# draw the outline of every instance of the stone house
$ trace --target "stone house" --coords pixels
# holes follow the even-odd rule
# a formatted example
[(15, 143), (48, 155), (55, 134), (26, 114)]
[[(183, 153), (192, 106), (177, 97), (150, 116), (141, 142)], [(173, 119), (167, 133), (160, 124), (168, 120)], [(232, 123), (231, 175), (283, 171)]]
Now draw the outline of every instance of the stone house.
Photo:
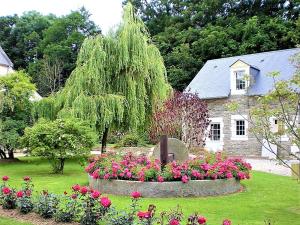
[[(270, 77), (267, 76), (268, 73), (276, 71), (280, 72), (280, 79), (288, 79), (292, 77), (296, 69), (290, 61), (291, 57), (300, 51), (300, 48), (290, 49), (274, 51), (245, 55), (209, 60), (205, 64), (191, 82), (186, 90), (198, 94), (200, 98), (205, 100), (208, 104), (210, 120), (209, 130), (210, 134), (206, 141), (206, 148), (211, 151), (225, 151), (228, 155), (250, 156), (261, 157), (259, 156), (273, 157), (275, 156), (265, 149), (257, 140), (255, 136), (248, 131), (250, 125), (247, 120), (250, 107), (255, 105), (257, 96), (261, 96), (269, 92), (272, 88), (273, 83)], [(239, 103), (241, 111), (239, 114), (235, 114), (226, 109), (226, 104), (231, 101), (235, 101)], [(299, 150), (289, 143), (288, 138), (283, 136), (282, 138), (293, 152)], [(278, 121), (274, 118), (270, 119), (272, 128), (278, 129)], [(273, 150), (277, 152), (277, 147), (273, 146)], [(278, 154), (281, 154), (279, 150)]]

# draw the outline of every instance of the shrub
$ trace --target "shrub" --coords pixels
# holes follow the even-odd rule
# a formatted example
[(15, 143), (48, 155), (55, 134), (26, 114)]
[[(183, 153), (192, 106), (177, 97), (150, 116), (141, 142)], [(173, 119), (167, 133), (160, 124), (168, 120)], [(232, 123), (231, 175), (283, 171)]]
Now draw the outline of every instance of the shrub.
[(59, 201), (58, 196), (57, 196), (54, 194), (48, 193), (48, 191), (43, 191), (41, 195), (38, 198), (37, 202), (35, 206), (36, 211), (41, 217), (46, 218), (52, 218), (56, 212), (57, 206)]
[(59, 198), (59, 200), (54, 217), (57, 222), (70, 222), (74, 221), (78, 213), (79, 213), (78, 208), (77, 196), (72, 195), (70, 196), (69, 197), (65, 191), (64, 195)]
[(127, 134), (123, 136), (117, 144), (116, 147), (137, 147), (141, 141), (140, 142), (140, 138), (137, 134), (131, 133), (129, 134)]
[(35, 155), (47, 158), (51, 164), (54, 173), (63, 173), (64, 165), (65, 160), (74, 156), (79, 157), (83, 157), (87, 156), (90, 152), (91, 148), (95, 145), (97, 138), (95, 133), (87, 124), (83, 122), (73, 118), (74, 119), (58, 119), (54, 121), (49, 121), (42, 119), (31, 128), (26, 128), (24, 136), (22, 139), (23, 146), (28, 148), (29, 152)]
[(5, 209), (15, 209), (17, 205), (16, 202), (16, 194), (15, 189), (9, 187), (8, 183), (9, 177), (7, 176), (3, 176), (2, 179), (2, 183), (0, 187), (1, 187), (0, 192), (0, 203), (2, 204), (2, 208)]
[(240, 180), (249, 178), (249, 172), (251, 169), (251, 165), (238, 158), (226, 158), (220, 153), (212, 154), (190, 160), (180, 164), (175, 161), (168, 163), (162, 171), (160, 160), (151, 160), (144, 156), (135, 156), (131, 153), (124, 155), (113, 154), (111, 153), (97, 157), (84, 169), (95, 179), (118, 179), (125, 180), (148, 181), (155, 181), (159, 182), (168, 181), (181, 181), (186, 184), (190, 180), (199, 180), (208, 179), (212, 180), (217, 179), (226, 179), (235, 178)]

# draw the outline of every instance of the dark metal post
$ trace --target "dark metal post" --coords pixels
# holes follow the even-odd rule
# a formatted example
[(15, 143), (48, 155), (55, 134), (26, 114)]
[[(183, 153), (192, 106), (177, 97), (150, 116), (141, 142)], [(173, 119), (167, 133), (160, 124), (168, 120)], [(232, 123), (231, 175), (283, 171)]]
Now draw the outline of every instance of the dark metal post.
[(162, 135), (160, 139), (160, 158), (162, 169), (163, 169), (168, 162), (168, 139), (167, 135)]

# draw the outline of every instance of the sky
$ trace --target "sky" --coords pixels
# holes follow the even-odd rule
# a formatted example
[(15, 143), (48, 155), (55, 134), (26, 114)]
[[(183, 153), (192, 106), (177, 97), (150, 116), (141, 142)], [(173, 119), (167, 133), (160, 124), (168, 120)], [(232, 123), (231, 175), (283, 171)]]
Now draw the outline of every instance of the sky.
[(45, 15), (52, 13), (58, 16), (64, 15), (68, 14), (71, 10), (77, 10), (83, 6), (92, 14), (90, 18), (100, 27), (103, 33), (107, 33), (109, 29), (115, 26), (120, 22), (122, 14), (122, 0), (0, 0), (0, 16), (12, 15), (15, 14), (22, 15), (22, 13), (28, 11), (35, 10)]

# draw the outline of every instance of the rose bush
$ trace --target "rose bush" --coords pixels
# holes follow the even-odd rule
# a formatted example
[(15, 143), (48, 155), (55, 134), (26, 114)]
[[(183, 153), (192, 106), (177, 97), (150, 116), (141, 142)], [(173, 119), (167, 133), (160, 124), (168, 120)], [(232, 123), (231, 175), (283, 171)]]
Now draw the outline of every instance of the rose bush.
[[(54, 217), (57, 222), (78, 222), (82, 225), (100, 224), (113, 225), (152, 225), (156, 224), (165, 225), (181, 225), (185, 224), (190, 225), (208, 225), (207, 220), (204, 216), (196, 214), (189, 216), (186, 222), (184, 221), (184, 217), (180, 207), (166, 211), (162, 211), (159, 215), (156, 215), (156, 206), (152, 204), (148, 206), (147, 210), (143, 210), (139, 203), (142, 198), (141, 193), (137, 192), (131, 193), (131, 202), (130, 207), (126, 210), (117, 210), (113, 205), (111, 200), (107, 197), (102, 195), (101, 193), (86, 186), (81, 186), (78, 184), (72, 185), (70, 194), (66, 191), (61, 195), (52, 194), (47, 191), (43, 191), (37, 196), (35, 202), (32, 198), (33, 185), (30, 177), (23, 177), (24, 182), (21, 190), (17, 191), (13, 188), (9, 187), (7, 183), (9, 179), (6, 175), (2, 178), (3, 182), (1, 186), (1, 194), (5, 200), (0, 203), (5, 209), (13, 209), (17, 206), (22, 213), (29, 213), (34, 207), (37, 214), (44, 218), (50, 218)], [(8, 202), (7, 201), (8, 196), (14, 200), (14, 207), (7, 207)], [(228, 219), (224, 219), (221, 225), (232, 225), (231, 221)], [(137, 160), (141, 161), (145, 159), (138, 158)]]
[(249, 178), (249, 172), (251, 169), (251, 165), (239, 158), (228, 158), (219, 153), (211, 154), (201, 157), (200, 157), (180, 163), (174, 161), (167, 164), (163, 170), (161, 170), (161, 165), (159, 160), (150, 159), (145, 156), (135, 156), (131, 153), (124, 155), (110, 153), (93, 158), (90, 163), (85, 169), (86, 172), (95, 179), (118, 179), (122, 180), (147, 181), (163, 182), (166, 181), (182, 181), (183, 183), (187, 183), (191, 180), (201, 180), (208, 179), (212, 180), (217, 179), (226, 179), (235, 178), (240, 180)]

